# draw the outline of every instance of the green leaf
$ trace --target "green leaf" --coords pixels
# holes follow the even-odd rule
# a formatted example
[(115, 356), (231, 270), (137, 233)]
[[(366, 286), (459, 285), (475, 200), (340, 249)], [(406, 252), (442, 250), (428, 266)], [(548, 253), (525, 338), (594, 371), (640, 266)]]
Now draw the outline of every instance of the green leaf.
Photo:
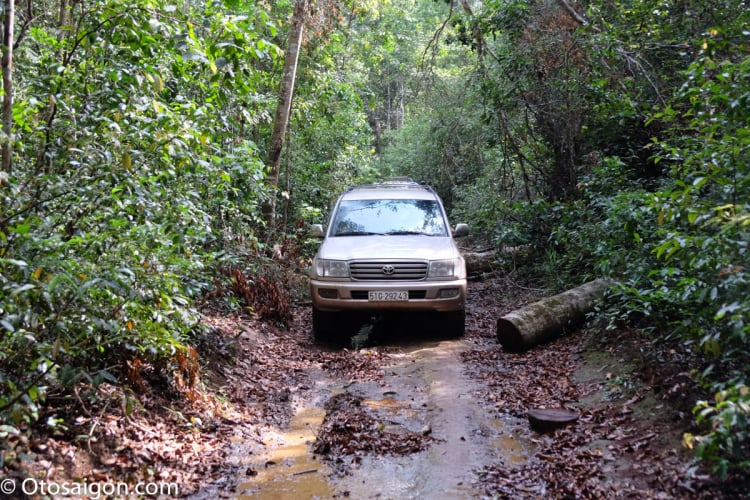
[(734, 302), (730, 304), (724, 304), (716, 314), (715, 319), (719, 320), (724, 318), (728, 313), (732, 313), (736, 311), (741, 309), (742, 305), (738, 302)]
[(31, 225), (27, 223), (20, 223), (15, 226), (11, 227), (8, 228), (9, 231), (20, 235), (27, 235), (31, 229)]
[(21, 294), (22, 293), (36, 288), (36, 285), (32, 284), (29, 283), (13, 289), (11, 292), (11, 296), (15, 297)]
[(20, 430), (17, 428), (13, 426), (5, 424), (1, 424), (3, 425), (0, 425), (0, 438), (5, 439), (6, 439), (8, 435), (20, 435)]
[(129, 221), (127, 219), (121, 218), (114, 218), (109, 220), (109, 224), (114, 228), (119, 228), (124, 227), (129, 225)]
[(4, 258), (5, 259), (0, 259), (0, 263), (3, 264), (8, 264), (16, 266), (22, 268), (28, 267), (27, 263), (21, 260)]

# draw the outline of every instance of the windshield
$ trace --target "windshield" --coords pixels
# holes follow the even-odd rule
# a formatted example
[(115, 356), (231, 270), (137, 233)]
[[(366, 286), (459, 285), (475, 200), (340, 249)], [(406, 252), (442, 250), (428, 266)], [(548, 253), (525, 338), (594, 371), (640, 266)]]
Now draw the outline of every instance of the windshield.
[(381, 199), (377, 200), (344, 200), (340, 204), (332, 224), (331, 236), (370, 235), (409, 235), (448, 236), (447, 228), (439, 204), (434, 200), (392, 199)]

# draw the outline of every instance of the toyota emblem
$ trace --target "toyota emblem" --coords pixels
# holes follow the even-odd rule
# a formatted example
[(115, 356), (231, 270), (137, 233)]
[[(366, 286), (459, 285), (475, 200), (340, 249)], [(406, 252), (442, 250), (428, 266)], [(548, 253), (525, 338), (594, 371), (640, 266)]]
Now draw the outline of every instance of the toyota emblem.
[(387, 275), (391, 275), (394, 274), (395, 270), (395, 267), (391, 265), (386, 265), (382, 267), (382, 270), (383, 274)]

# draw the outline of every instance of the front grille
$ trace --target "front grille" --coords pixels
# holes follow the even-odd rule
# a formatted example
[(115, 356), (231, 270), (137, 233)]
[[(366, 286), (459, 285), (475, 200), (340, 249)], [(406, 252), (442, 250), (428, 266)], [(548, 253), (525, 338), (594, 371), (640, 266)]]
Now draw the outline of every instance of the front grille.
[(352, 261), (349, 265), (352, 279), (356, 280), (377, 281), (407, 281), (422, 280), (426, 278), (428, 267), (427, 261)]

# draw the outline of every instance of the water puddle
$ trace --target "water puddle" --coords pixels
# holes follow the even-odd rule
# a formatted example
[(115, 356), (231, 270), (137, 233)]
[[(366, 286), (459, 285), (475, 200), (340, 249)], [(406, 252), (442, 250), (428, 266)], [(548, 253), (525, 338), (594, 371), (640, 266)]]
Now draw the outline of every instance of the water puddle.
[(325, 464), (315, 459), (311, 449), (325, 416), (325, 410), (321, 408), (304, 408), (292, 420), (288, 431), (267, 436), (266, 445), (273, 449), (263, 462), (252, 464), (249, 470), (251, 477), (237, 488), (238, 495), (234, 498), (286, 499), (291, 498), (330, 498), (332, 494), (327, 478), (329, 471)]
[(521, 435), (520, 429), (512, 428), (517, 426), (510, 425), (502, 420), (495, 419), (490, 422), (492, 426), (497, 432), (498, 436), (491, 441), (492, 446), (500, 451), (500, 455), (506, 465), (519, 465), (527, 462), (534, 446), (530, 439)]
[(402, 415), (407, 418), (415, 418), (417, 413), (410, 406), (407, 402), (401, 401), (391, 397), (387, 397), (379, 400), (369, 399), (362, 402), (363, 405), (376, 412), (382, 412), (392, 416)]
[(329, 379), (322, 377), (318, 394), (335, 394), (345, 390), (362, 397), (361, 403), (378, 423), (379, 429), (393, 435), (420, 433), (434, 438), (429, 447), (417, 453), (398, 455), (366, 454), (358, 458), (356, 466), (348, 468), (345, 475), (333, 474), (335, 467), (319, 460), (312, 454), (312, 447), (325, 417), (325, 411), (315, 403), (306, 402), (307, 408), (298, 412), (286, 432), (266, 432), (263, 442), (266, 454), (247, 456), (247, 474), (231, 498), (276, 499), (382, 498), (410, 500), (433, 499), (472, 499), (482, 496), (473, 486), (477, 470), (500, 461), (508, 467), (519, 467), (533, 459), (535, 444), (525, 419), (494, 415), (487, 411), (474, 396), (476, 381), (465, 375), (459, 356), (464, 344), (445, 342), (434, 346), (422, 344), (417, 347), (399, 347), (381, 381), (347, 382), (345, 387), (336, 387)]

